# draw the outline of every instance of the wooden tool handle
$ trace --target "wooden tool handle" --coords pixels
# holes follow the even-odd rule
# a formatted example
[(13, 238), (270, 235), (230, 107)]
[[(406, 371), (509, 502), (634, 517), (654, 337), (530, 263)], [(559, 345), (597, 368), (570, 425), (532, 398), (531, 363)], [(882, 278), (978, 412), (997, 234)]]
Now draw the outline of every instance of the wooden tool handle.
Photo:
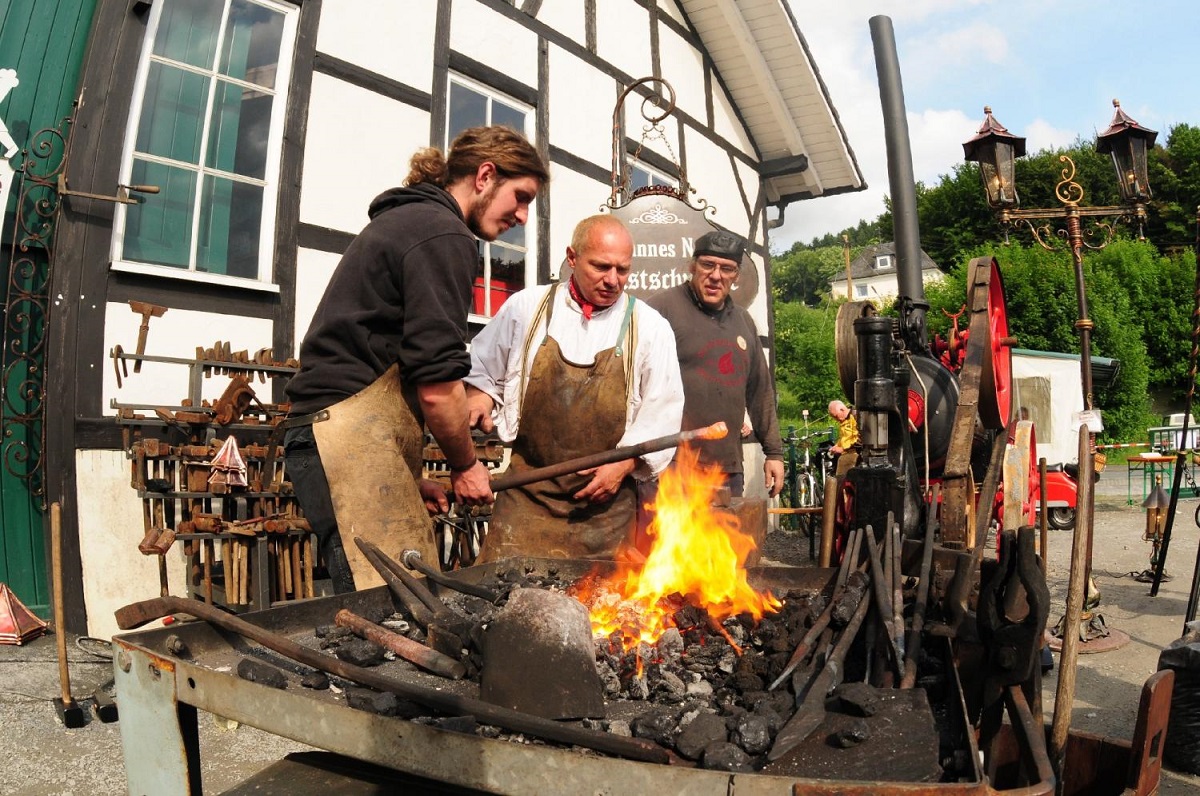
[(62, 701), (66, 705), (72, 701), (67, 657), (66, 634), (63, 599), (63, 583), (61, 505), (55, 501), (50, 507), (51, 543), (53, 586), (53, 611)]

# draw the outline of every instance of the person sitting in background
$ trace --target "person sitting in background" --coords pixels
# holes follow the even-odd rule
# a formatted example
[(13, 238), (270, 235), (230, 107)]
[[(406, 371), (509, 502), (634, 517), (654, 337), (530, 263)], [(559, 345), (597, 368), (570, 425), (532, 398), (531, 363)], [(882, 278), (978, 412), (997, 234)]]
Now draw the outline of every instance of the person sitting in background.
[(844, 476), (857, 462), (858, 458), (857, 447), (859, 443), (859, 433), (855, 416), (850, 407), (840, 400), (832, 400), (828, 406), (828, 411), (831, 417), (836, 421), (838, 429), (838, 437), (834, 446), (830, 449), (831, 453), (837, 455), (836, 474), (839, 478)]

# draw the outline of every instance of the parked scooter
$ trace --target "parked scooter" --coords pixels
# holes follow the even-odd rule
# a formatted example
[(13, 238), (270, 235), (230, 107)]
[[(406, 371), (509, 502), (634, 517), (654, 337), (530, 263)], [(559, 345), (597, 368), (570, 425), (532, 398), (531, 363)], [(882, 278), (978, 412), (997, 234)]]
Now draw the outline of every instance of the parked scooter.
[[(1078, 480), (1078, 465), (1074, 463), (1047, 465), (1046, 484), (1046, 501), (1047, 523), (1052, 528), (1060, 530), (1070, 529), (1074, 527), (1076, 519)], [(1094, 480), (1099, 480), (1100, 472), (1094, 472)], [(1038, 511), (1042, 510), (1039, 494)]]

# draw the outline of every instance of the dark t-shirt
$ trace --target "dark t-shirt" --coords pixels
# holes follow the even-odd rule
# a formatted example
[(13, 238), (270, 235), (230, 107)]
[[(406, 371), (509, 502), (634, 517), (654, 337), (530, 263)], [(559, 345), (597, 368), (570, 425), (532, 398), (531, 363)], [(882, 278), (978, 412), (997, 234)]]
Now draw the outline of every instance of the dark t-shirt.
[(699, 444), (702, 460), (718, 464), (726, 473), (742, 473), (743, 465), (740, 432), (747, 409), (757, 438), (767, 459), (782, 459), (782, 447), (774, 401), (774, 392), (761, 343), (754, 323), (748, 312), (728, 300), (720, 310), (707, 309), (698, 300), (687, 282), (652, 296), (647, 302), (669, 321), (675, 334), (685, 396), (683, 429), (694, 429), (724, 420), (730, 432), (723, 440), (707, 441)]
[(479, 256), (476, 238), (466, 224), (456, 201), (446, 191), (428, 184), (389, 190), (372, 201), (369, 223), (352, 242), (335, 269), (300, 348), (301, 369), (286, 389), (295, 415), (316, 412), (353, 395), (370, 385), (394, 363), (399, 363), (401, 378), (406, 385), (452, 381), (466, 376), (470, 368), (467, 321)]

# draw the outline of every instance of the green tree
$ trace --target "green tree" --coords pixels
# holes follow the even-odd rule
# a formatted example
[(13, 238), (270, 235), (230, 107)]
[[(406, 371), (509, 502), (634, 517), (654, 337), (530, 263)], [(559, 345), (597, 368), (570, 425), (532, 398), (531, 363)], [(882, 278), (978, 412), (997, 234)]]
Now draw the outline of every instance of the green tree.
[(781, 424), (799, 425), (802, 409), (808, 409), (814, 418), (824, 415), (829, 400), (843, 397), (837, 372), (834, 338), (837, 305), (826, 302), (815, 308), (796, 302), (778, 302), (775, 307), (775, 345), (776, 379)]
[(811, 248), (796, 243), (786, 254), (773, 256), (771, 264), (771, 281), (773, 294), (776, 301), (789, 302), (799, 302), (815, 307), (830, 292), (830, 280), (839, 275), (843, 267), (842, 246)]

